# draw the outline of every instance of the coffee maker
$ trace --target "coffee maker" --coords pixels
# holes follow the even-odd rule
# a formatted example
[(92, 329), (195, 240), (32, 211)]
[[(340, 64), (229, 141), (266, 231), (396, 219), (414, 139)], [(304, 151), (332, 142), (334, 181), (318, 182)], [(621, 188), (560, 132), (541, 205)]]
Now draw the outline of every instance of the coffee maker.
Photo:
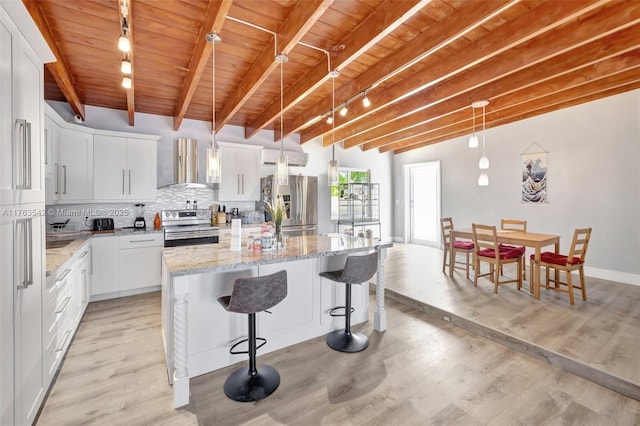
[(136, 210), (136, 219), (135, 217), (133, 228), (135, 229), (139, 229), (143, 230), (146, 229), (146, 222), (144, 216), (144, 208), (145, 204), (135, 204)]

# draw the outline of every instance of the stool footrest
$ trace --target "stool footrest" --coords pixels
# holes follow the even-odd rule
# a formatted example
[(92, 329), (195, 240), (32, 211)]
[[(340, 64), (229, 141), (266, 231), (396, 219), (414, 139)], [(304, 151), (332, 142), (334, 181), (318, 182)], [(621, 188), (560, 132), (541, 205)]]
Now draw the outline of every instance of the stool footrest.
[[(249, 341), (247, 340), (249, 339), (244, 339), (240, 341), (239, 341), (232, 346), (229, 351), (230, 354), (249, 354), (249, 351), (235, 351), (235, 348), (239, 345)], [(261, 343), (257, 346), (256, 347), (256, 351), (266, 344), (267, 340), (264, 338), (256, 337), (256, 341), (260, 341)]]
[[(344, 313), (338, 314), (334, 312), (341, 309), (346, 310), (346, 307), (344, 306), (333, 307), (329, 312), (329, 315), (333, 317), (342, 317), (346, 316), (346, 313)], [(350, 312), (351, 310), (351, 313), (355, 312), (355, 308), (351, 307)]]

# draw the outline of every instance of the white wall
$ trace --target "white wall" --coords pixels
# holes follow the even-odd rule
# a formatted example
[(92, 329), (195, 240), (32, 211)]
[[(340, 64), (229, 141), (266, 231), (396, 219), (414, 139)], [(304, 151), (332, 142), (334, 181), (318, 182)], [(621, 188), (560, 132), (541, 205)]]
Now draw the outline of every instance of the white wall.
[[(472, 222), (498, 224), (501, 218), (526, 219), (529, 232), (561, 234), (561, 252), (568, 251), (575, 227), (593, 227), (587, 258), (587, 275), (640, 285), (640, 117), (640, 90), (626, 93), (488, 130), (486, 134), (486, 153), (490, 163), (488, 187), (478, 187), (480, 149), (467, 149), (467, 136), (394, 156), (394, 196), (399, 202), (394, 211), (394, 236), (403, 238), (405, 209), (403, 165), (441, 159), (442, 185), (442, 217), (452, 216), (456, 227), (470, 227)], [(534, 140), (548, 152), (548, 204), (533, 205), (520, 202), (521, 155)]]
[[(97, 129), (161, 135), (158, 145), (158, 185), (163, 186), (173, 182), (173, 152), (175, 140), (180, 137), (194, 138), (198, 140), (200, 171), (204, 170), (204, 153), (211, 140), (211, 122), (185, 119), (177, 132), (172, 129), (173, 118), (164, 116), (140, 113), (135, 113), (135, 127), (128, 126), (128, 115), (126, 111), (85, 106), (86, 118), (85, 125)], [(370, 169), (372, 182), (380, 183), (381, 193), (381, 208), (382, 236), (389, 238), (392, 234), (392, 153), (381, 154), (376, 151), (363, 152), (359, 149), (343, 150), (340, 146), (336, 146), (336, 158), (340, 161), (340, 166)], [(318, 227), (320, 233), (335, 232), (335, 227), (330, 218), (329, 188), (327, 184), (327, 164), (331, 157), (331, 148), (324, 148), (320, 139), (316, 139), (300, 146), (298, 134), (285, 138), (284, 150), (303, 151), (309, 154), (309, 160), (306, 167), (290, 167), (290, 174), (314, 175), (319, 177)], [(273, 143), (273, 131), (263, 130), (249, 140), (244, 140), (244, 127), (226, 125), (216, 136), (217, 141), (242, 143), (263, 146), (270, 149), (280, 149), (280, 143)], [(55, 102), (47, 101), (65, 121), (72, 121), (74, 113), (66, 102)], [(274, 173), (274, 166), (262, 165), (261, 176), (267, 176)], [(204, 183), (204, 175), (199, 179)]]

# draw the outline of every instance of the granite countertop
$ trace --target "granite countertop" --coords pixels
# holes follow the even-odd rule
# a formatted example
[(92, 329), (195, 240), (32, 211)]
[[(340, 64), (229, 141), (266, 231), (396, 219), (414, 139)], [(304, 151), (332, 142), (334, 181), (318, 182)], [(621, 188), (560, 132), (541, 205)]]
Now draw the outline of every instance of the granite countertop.
[(171, 277), (210, 272), (215, 272), (248, 268), (260, 265), (351, 253), (376, 248), (387, 248), (392, 247), (392, 242), (382, 242), (376, 239), (367, 239), (355, 237), (342, 236), (334, 237), (313, 235), (287, 238), (287, 247), (264, 251), (260, 254), (255, 254), (247, 250), (244, 243), (241, 251), (230, 251), (230, 239), (224, 239), (218, 244), (199, 245), (168, 248), (164, 249), (162, 254), (163, 260)]
[(139, 235), (143, 234), (163, 232), (163, 229), (157, 230), (152, 228), (144, 230), (124, 229), (117, 229), (112, 232), (93, 233), (90, 231), (82, 231), (70, 233), (48, 233), (46, 236), (46, 242), (63, 241), (72, 241), (63, 247), (51, 248), (46, 248), (46, 277), (50, 276), (77, 252), (93, 237), (116, 236), (130, 235), (134, 234)]

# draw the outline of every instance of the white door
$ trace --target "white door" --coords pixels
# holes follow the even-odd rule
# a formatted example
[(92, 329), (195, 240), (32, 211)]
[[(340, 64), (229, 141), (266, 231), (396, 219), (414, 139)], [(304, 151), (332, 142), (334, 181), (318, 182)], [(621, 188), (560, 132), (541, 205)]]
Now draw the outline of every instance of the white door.
[(409, 186), (409, 214), (410, 232), (409, 242), (429, 245), (438, 246), (439, 242), (440, 196), (440, 165), (438, 160), (434, 162), (422, 163), (409, 166), (408, 174)]

